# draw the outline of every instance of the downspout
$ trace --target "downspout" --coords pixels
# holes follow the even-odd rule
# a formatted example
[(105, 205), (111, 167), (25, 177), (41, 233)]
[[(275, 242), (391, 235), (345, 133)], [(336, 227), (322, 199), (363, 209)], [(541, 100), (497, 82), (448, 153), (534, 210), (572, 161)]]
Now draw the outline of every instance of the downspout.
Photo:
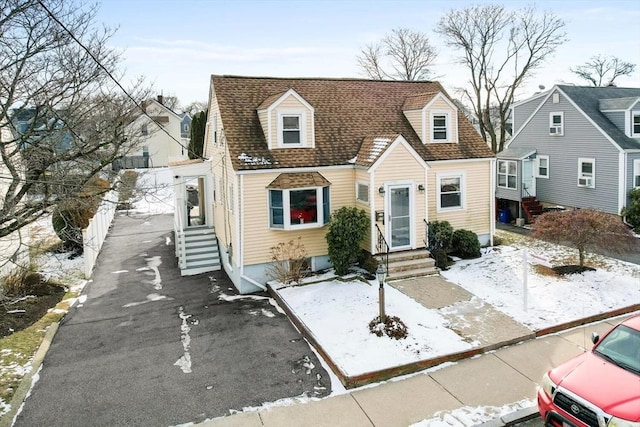
[(489, 208), (490, 230), (490, 246), (494, 246), (495, 222), (494, 216), (495, 210), (495, 167), (496, 159), (494, 158), (490, 160), (490, 189)]

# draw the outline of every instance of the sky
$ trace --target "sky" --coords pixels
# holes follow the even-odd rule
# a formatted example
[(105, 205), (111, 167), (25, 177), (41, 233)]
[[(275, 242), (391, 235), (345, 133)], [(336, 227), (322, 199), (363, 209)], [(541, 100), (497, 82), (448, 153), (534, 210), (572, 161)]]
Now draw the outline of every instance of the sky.
[[(379, 40), (393, 29), (403, 27), (424, 32), (439, 53), (432, 72), (450, 93), (466, 84), (468, 72), (455, 61), (459, 54), (444, 44), (442, 37), (434, 32), (437, 22), (446, 12), (486, 1), (451, 0), (447, 1), (409, 0), (181, 0), (104, 0), (98, 3), (99, 9), (96, 20), (118, 30), (111, 40), (113, 46), (123, 50), (126, 75), (129, 80), (142, 75), (152, 83), (158, 94), (177, 97), (183, 106), (194, 101), (207, 102), (211, 74), (289, 77), (365, 77), (357, 66), (356, 57), (365, 45)], [(640, 0), (612, 0), (607, 2), (582, 0), (541, 0), (534, 3), (538, 11), (550, 10), (565, 21), (568, 39), (525, 85), (517, 98), (524, 99), (544, 86), (548, 89), (557, 83), (585, 84), (570, 72), (569, 67), (583, 64), (596, 54), (612, 55), (639, 66), (632, 76), (617, 79), (618, 86), (640, 87)], [(510, 8), (521, 8), (533, 3), (517, 0), (503, 2)]]

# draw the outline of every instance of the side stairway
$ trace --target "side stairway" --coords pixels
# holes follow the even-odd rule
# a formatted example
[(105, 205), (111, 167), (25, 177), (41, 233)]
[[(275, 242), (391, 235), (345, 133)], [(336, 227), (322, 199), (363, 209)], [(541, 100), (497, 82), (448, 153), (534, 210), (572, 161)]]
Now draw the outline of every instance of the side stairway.
[[(206, 227), (192, 227), (183, 231), (182, 236), (176, 236), (176, 243), (178, 262), (182, 276), (193, 275), (212, 271), (216, 271), (221, 269), (217, 238), (212, 228)], [(181, 250), (184, 244), (184, 251)]]
[(439, 270), (435, 265), (435, 260), (431, 258), (428, 250), (423, 249), (418, 250), (389, 253), (388, 275), (387, 280), (394, 280), (439, 274)]
[(542, 206), (539, 202), (535, 197), (524, 197), (521, 201), (521, 205), (526, 214), (529, 223), (535, 222), (535, 218), (544, 212), (544, 210)]

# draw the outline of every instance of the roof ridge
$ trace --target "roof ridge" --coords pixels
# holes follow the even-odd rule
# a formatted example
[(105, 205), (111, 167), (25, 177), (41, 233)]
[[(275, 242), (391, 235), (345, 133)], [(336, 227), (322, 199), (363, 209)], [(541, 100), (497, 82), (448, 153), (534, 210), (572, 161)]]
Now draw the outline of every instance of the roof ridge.
[(212, 74), (211, 78), (235, 78), (239, 79), (272, 80), (294, 80), (317, 81), (347, 81), (370, 82), (378, 82), (410, 84), (439, 83), (437, 80), (403, 80), (381, 79), (372, 79), (352, 77), (303, 77), (261, 76), (228, 75)]

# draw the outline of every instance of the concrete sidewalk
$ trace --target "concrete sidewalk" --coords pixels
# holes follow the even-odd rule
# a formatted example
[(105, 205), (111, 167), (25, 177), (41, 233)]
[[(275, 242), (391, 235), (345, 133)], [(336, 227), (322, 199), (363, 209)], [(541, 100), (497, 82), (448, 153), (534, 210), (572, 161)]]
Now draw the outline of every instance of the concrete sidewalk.
[[(530, 340), (454, 364), (448, 364), (403, 378), (387, 381), (374, 386), (350, 391), (344, 394), (306, 403), (265, 409), (255, 412), (241, 413), (208, 421), (200, 425), (210, 427), (222, 427), (241, 426), (247, 427), (320, 426), (368, 426), (403, 427), (465, 407), (501, 407), (525, 400), (535, 401), (537, 385), (547, 370), (582, 352), (591, 346), (590, 336), (592, 332), (603, 333), (623, 318), (619, 317), (590, 324), (563, 332)], [(535, 414), (535, 406), (515, 416)], [(503, 419), (499, 424), (508, 424), (509, 420)]]
[[(396, 281), (389, 284), (428, 308), (437, 310), (450, 306), (464, 307), (465, 319), (477, 319), (473, 322), (462, 321), (453, 315), (449, 318), (450, 328), (464, 338), (479, 343), (475, 353), (481, 354), (461, 360), (455, 354), (448, 360), (456, 363), (444, 363), (414, 374), (351, 390), (344, 394), (300, 404), (268, 408), (259, 411), (241, 413), (208, 421), (201, 425), (211, 427), (244, 426), (250, 427), (318, 426), (365, 426), (404, 427), (433, 417), (452, 416), (451, 411), (467, 407), (467, 413), (476, 407), (515, 407), (518, 402), (535, 402), (537, 385), (546, 371), (591, 347), (590, 335), (594, 331), (601, 334), (621, 320), (620, 313), (640, 310), (640, 305), (599, 317), (607, 320), (585, 319), (574, 322), (587, 326), (562, 325), (543, 331), (533, 331), (474, 297), (471, 293), (439, 276), (430, 276)], [(537, 408), (534, 403), (522, 411), (502, 418), (496, 411), (495, 424), (509, 423), (508, 418), (535, 417)], [(300, 328), (302, 324), (293, 320)]]

